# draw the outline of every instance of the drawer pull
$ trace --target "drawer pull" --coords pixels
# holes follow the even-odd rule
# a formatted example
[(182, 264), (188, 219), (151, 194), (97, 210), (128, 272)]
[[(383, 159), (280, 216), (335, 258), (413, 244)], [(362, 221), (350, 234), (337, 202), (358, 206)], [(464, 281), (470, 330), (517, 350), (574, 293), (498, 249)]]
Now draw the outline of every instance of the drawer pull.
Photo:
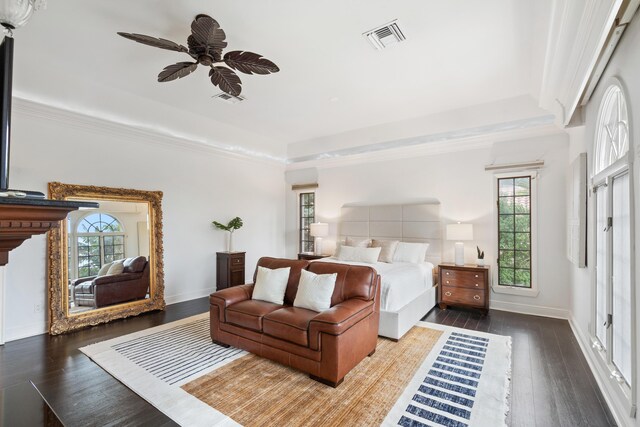
[(480, 300), (480, 296), (478, 295), (474, 295), (474, 300)]
[(476, 278), (478, 278), (480, 276), (476, 274), (475, 277)]
[(480, 285), (476, 283), (475, 286), (478, 287)]
[(451, 296), (451, 292), (447, 292), (449, 291), (445, 292), (446, 297), (447, 296)]

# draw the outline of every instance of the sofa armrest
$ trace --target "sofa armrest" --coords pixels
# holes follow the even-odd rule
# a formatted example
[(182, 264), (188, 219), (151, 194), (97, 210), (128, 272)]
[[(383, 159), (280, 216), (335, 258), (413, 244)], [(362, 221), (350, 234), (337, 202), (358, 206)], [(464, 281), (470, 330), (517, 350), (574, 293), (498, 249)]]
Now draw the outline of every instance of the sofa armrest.
[(310, 347), (315, 350), (319, 350), (320, 334), (324, 333), (332, 335), (340, 335), (357, 323), (368, 316), (374, 313), (375, 305), (375, 300), (365, 300), (353, 298), (336, 305), (330, 309), (319, 314), (310, 321), (309, 328), (309, 333)]
[(88, 276), (90, 277), (86, 277), (75, 279), (71, 282), (72, 287), (73, 286), (75, 286), (81, 283), (95, 279), (98, 276)]
[(226, 308), (234, 304), (251, 299), (254, 286), (253, 284), (244, 284), (246, 285), (235, 286), (224, 289), (211, 294), (209, 298), (211, 306), (216, 306), (218, 309), (220, 321), (225, 322), (226, 320), (225, 314)]

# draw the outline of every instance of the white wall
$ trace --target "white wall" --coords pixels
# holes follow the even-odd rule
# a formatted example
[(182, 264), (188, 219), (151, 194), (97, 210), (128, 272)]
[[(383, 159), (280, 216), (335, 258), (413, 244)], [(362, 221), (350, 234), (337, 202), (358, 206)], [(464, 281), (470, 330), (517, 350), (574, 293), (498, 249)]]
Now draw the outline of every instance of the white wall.
[[(618, 47), (608, 65), (598, 86), (584, 112), (584, 126), (570, 130), (570, 142), (569, 161), (573, 160), (580, 152), (588, 152), (588, 172), (590, 176), (592, 170), (595, 127), (601, 98), (609, 83), (610, 77), (616, 77), (625, 85), (629, 112), (631, 133), (630, 139), (634, 160), (633, 180), (635, 199), (635, 218), (636, 276), (635, 280), (636, 296), (636, 326), (637, 354), (640, 354), (640, 292), (637, 287), (640, 282), (640, 210), (637, 205), (640, 200), (640, 122), (638, 114), (640, 110), (640, 49), (640, 18), (637, 14), (629, 25)], [(589, 339), (589, 328), (592, 299), (591, 288), (594, 275), (592, 254), (590, 254), (588, 268), (580, 269), (570, 266), (572, 326), (593, 369), (596, 355), (591, 349)], [(615, 389), (607, 373), (594, 368), (594, 372), (619, 424), (623, 426), (640, 426), (640, 419), (630, 417), (625, 408), (614, 398)], [(593, 248), (592, 199), (589, 197), (588, 218), (588, 248)], [(636, 398), (635, 405), (640, 405), (640, 399)]]
[[(569, 302), (568, 265), (565, 254), (565, 171), (567, 166), (568, 142), (565, 134), (489, 144), (480, 149), (340, 166), (328, 168), (318, 167), (317, 219), (331, 223), (333, 233), (337, 232), (336, 224), (343, 204), (353, 202), (382, 203), (396, 203), (435, 197), (441, 202), (441, 214), (445, 224), (458, 221), (474, 223), (474, 241), (466, 243), (466, 261), (473, 264), (476, 258), (475, 249), (476, 244), (485, 250), (487, 262), (495, 268), (496, 262), (494, 214), (493, 174), (485, 171), (483, 166), (493, 163), (543, 159), (546, 165), (540, 172), (538, 187), (539, 219), (539, 294), (536, 298), (492, 293), (491, 304), (495, 308), (529, 312), (562, 317), (566, 316)], [(287, 255), (294, 256), (298, 248), (295, 233), (297, 218), (295, 196), (289, 189), (287, 197)], [(443, 260), (453, 261), (453, 242), (444, 241)], [(330, 237), (324, 240), (329, 244)]]
[[(128, 132), (126, 128), (61, 112), (43, 114), (36, 105), (26, 109), (14, 110), (10, 178), (11, 188), (47, 191), (47, 182), (54, 181), (69, 183), (164, 191), (163, 209), (165, 297), (168, 304), (207, 295), (215, 289), (215, 252), (225, 250), (225, 233), (212, 229), (211, 220), (227, 221), (236, 216), (242, 216), (245, 226), (234, 234), (235, 250), (246, 250), (247, 277), (251, 276), (258, 257), (266, 255), (282, 256), (284, 252), (284, 168), (282, 164), (243, 158), (190, 144), (182, 144), (178, 139), (139, 132)], [(7, 341), (47, 331), (46, 237), (37, 235), (9, 254), (10, 262), (7, 268), (5, 311)], [(36, 313), (35, 305), (43, 309)]]

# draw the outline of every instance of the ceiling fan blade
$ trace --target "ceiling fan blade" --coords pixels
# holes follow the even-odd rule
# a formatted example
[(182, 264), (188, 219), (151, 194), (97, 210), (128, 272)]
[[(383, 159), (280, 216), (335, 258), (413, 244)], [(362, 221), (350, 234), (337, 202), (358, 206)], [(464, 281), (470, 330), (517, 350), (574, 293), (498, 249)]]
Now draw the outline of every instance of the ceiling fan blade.
[(224, 92), (233, 96), (239, 96), (242, 89), (241, 85), (242, 83), (237, 74), (231, 70), (225, 67), (216, 66), (211, 68), (209, 75), (213, 84), (218, 87)]
[(166, 82), (178, 79), (186, 76), (190, 74), (196, 70), (198, 63), (186, 62), (181, 62), (169, 65), (163, 69), (163, 71), (159, 73), (158, 78), (158, 82)]
[(140, 34), (119, 32), (117, 34), (123, 37), (137, 42), (143, 44), (163, 49), (189, 53), (187, 48), (172, 41), (168, 40), (145, 35)]
[(196, 48), (197, 47), (206, 49), (212, 57), (214, 50), (220, 56), (223, 49), (227, 46), (227, 42), (225, 41), (226, 35), (216, 20), (207, 15), (201, 14), (195, 18), (191, 25), (192, 35), (192, 42), (188, 41), (190, 49)]
[(279, 72), (279, 69), (276, 64), (256, 53), (245, 51), (233, 51), (225, 53), (224, 57), (224, 62), (230, 67), (246, 74), (267, 74)]

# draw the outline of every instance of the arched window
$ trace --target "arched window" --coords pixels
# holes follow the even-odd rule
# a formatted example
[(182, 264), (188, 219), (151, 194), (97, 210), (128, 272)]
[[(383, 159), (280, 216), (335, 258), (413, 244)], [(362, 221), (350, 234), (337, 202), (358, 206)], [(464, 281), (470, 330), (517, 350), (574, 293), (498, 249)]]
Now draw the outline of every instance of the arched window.
[(77, 244), (77, 261), (78, 277), (86, 277), (96, 275), (103, 265), (125, 257), (124, 243), (125, 231), (123, 225), (114, 216), (104, 213), (91, 213), (80, 220), (76, 228)]
[(595, 298), (591, 330), (594, 347), (601, 357), (601, 361), (611, 373), (611, 380), (621, 386), (626, 395), (630, 396), (635, 388), (635, 373), (636, 345), (632, 327), (635, 323), (634, 288), (631, 232), (633, 228), (632, 210), (633, 196), (631, 191), (632, 157), (629, 152), (630, 146), (630, 126), (626, 99), (620, 83), (615, 81), (604, 91), (599, 110), (594, 137), (592, 186), (594, 210), (594, 228), (595, 244), (592, 250), (595, 263)]

